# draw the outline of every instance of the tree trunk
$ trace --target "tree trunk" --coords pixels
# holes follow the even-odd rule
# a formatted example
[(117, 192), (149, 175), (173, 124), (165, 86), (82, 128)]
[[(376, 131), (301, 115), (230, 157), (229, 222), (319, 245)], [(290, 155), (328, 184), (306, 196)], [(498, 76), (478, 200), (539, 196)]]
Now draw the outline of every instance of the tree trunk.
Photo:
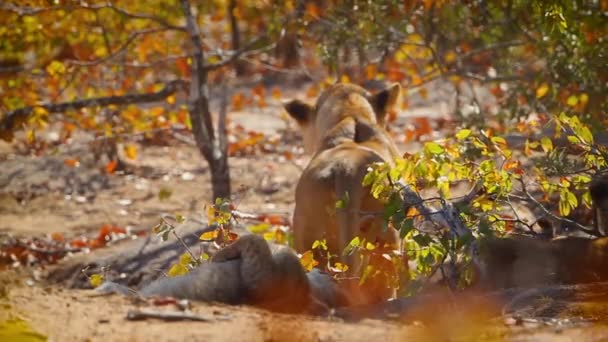
[[(237, 0), (230, 0), (228, 6), (228, 16), (230, 24), (231, 32), (231, 38), (232, 50), (236, 52), (241, 49), (241, 43), (240, 32), (238, 26), (238, 22), (234, 12), (237, 6)], [(247, 65), (241, 60), (237, 59), (234, 64), (235, 70), (237, 76), (241, 76), (245, 73), (247, 69)]]
[(230, 171), (228, 163), (228, 159), (226, 154), (218, 159), (209, 162), (211, 173), (212, 188), (213, 198), (229, 198), (231, 194)]
[(212, 199), (230, 197), (230, 180), (227, 156), (226, 121), (227, 95), (225, 90), (222, 100), (221, 109), (217, 132), (213, 127), (209, 104), (207, 72), (200, 29), (192, 12), (189, 0), (180, 0), (186, 20), (187, 28), (191, 41), (193, 50), (192, 65), (192, 73), (189, 110), (193, 134), (199, 150), (210, 166), (212, 182)]

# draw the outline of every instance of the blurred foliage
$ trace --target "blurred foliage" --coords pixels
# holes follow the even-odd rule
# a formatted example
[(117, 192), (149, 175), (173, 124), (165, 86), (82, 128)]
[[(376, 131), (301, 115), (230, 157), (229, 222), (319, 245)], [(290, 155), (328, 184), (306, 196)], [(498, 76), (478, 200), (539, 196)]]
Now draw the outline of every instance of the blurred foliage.
[(303, 34), (320, 43), (320, 56), (335, 72), (342, 73), (355, 64), (359, 79), (380, 78), (402, 82), (413, 88), (438, 78), (448, 79), (458, 86), (464, 81), (488, 84), (509, 118), (526, 115), (533, 111), (556, 114), (565, 108), (599, 124), (606, 124), (605, 112), (608, 105), (606, 94), (608, 79), (608, 65), (605, 61), (608, 56), (608, 1), (460, 1), (362, 1), (351, 0), (327, 3), (307, 0), (307, 12), (302, 20)]

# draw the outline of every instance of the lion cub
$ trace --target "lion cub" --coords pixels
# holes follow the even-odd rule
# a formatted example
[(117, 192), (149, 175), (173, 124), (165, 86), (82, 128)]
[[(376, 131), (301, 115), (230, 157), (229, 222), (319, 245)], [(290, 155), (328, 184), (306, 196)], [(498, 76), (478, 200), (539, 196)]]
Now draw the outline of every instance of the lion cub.
[[(303, 133), (305, 150), (313, 155), (311, 160), (301, 175), (296, 189), (293, 222), (294, 241), (296, 250), (302, 252), (310, 249), (314, 241), (326, 239), (329, 253), (340, 256), (352, 239), (358, 236), (366, 241), (399, 249), (400, 241), (396, 230), (391, 228), (385, 229), (381, 215), (369, 215), (369, 213), (382, 213), (384, 203), (371, 196), (369, 188), (361, 186), (369, 164), (377, 162), (391, 162), (399, 153), (394, 143), (385, 129), (387, 112), (396, 104), (400, 91), (400, 86), (395, 84), (373, 95), (361, 87), (350, 84), (334, 84), (322, 93), (314, 106), (295, 100), (285, 103), (286, 110), (298, 123)], [(341, 257), (355, 274), (360, 271), (361, 260), (353, 256)], [(379, 298), (386, 299), (388, 288), (380, 290)], [(335, 208), (338, 200), (344, 205), (340, 208)]]

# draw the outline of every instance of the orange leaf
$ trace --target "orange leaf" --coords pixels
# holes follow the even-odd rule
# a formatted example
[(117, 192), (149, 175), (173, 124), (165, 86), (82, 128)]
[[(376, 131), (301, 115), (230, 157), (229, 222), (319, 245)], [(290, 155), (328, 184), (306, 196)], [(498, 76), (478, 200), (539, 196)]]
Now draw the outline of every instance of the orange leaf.
[(115, 171), (118, 164), (118, 161), (116, 160), (112, 160), (106, 164), (105, 169), (106, 173), (111, 174)]
[(415, 131), (418, 136), (427, 135), (432, 133), (433, 131), (430, 120), (428, 118), (424, 117), (418, 117), (413, 119), (416, 129)]
[(370, 64), (365, 67), (365, 75), (366, 79), (371, 80), (375, 78), (377, 74), (377, 66), (374, 64)]
[(190, 67), (188, 62), (188, 58), (181, 58), (176, 60), (176, 65), (178, 69), (182, 75), (187, 77), (190, 76)]
[(312, 17), (315, 18), (319, 18), (320, 16), (320, 10), (316, 4), (312, 2), (307, 2), (306, 5), (306, 13)]
[(267, 215), (264, 220), (264, 222), (274, 225), (288, 225), (287, 222), (287, 221), (283, 216), (279, 215)]
[(87, 242), (85, 238), (79, 238), (72, 240), (70, 244), (73, 248), (83, 248), (87, 246)]
[(387, 75), (387, 79), (390, 81), (395, 82), (399, 82), (403, 80), (406, 76), (405, 72), (401, 71), (402, 70), (391, 68), (393, 69), (388, 70)]
[(406, 214), (406, 217), (415, 217), (419, 215), (420, 214), (418, 210), (413, 206), (409, 208)]
[(51, 234), (51, 238), (53, 241), (60, 242), (64, 242), (65, 240), (65, 239), (62, 233), (59, 233), (55, 232)]
[(314, 86), (309, 87), (306, 93), (306, 97), (311, 98), (316, 98), (318, 95), (319, 90), (318, 87), (313, 85)]
[(264, 97), (265, 95), (265, 89), (263, 84), (261, 83), (260, 83), (251, 89), (254, 96)]
[(272, 97), (277, 100), (281, 99), (282, 95), (280, 89), (275, 87), (275, 88), (272, 89)]
[(428, 90), (426, 88), (422, 88), (419, 90), (419, 94), (422, 98), (423, 99), (428, 99)]
[(245, 95), (244, 97), (243, 93), (239, 92), (232, 97), (232, 102), (231, 100), (232, 106), (232, 110), (237, 111), (241, 110), (243, 108), (245, 100)]
[(520, 164), (520, 162), (516, 160), (511, 160), (507, 162), (506, 162), (503, 167), (505, 171), (506, 170), (508, 171), (514, 169), (519, 168)]
[(64, 164), (71, 167), (77, 167), (81, 164), (80, 163), (77, 159), (72, 158), (68, 158), (64, 160)]

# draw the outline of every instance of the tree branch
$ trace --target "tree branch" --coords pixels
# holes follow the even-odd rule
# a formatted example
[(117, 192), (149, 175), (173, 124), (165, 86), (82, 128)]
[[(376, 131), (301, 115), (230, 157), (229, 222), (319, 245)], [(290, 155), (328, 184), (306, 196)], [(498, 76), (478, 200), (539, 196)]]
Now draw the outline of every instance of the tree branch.
[(105, 4), (92, 5), (74, 4), (60, 6), (38, 7), (21, 7), (11, 3), (0, 3), (0, 9), (6, 10), (11, 12), (16, 13), (20, 16), (35, 16), (45, 12), (61, 10), (69, 11), (76, 9), (84, 9), (96, 11), (103, 9), (111, 9), (120, 14), (133, 19), (140, 19), (153, 21), (168, 29), (181, 31), (185, 31), (186, 27), (171, 24), (164, 19), (149, 14), (137, 13), (132, 13), (124, 9), (117, 7), (109, 1)]
[(78, 100), (69, 102), (53, 103), (49, 103), (36, 106), (29, 106), (20, 108), (6, 114), (0, 121), (0, 132), (11, 132), (16, 129), (23, 123), (24, 123), (35, 108), (42, 108), (50, 112), (64, 112), (68, 110), (75, 110), (87, 107), (97, 106), (120, 105), (140, 103), (147, 103), (162, 100), (174, 93), (180, 88), (185, 86), (188, 83), (180, 79), (169, 83), (160, 91), (152, 93), (132, 94), (117, 96), (102, 97)]
[(558, 216), (554, 214), (528, 192), (523, 178), (520, 178), (519, 181), (522, 187), (522, 191), (526, 196), (528, 200), (532, 202), (548, 216), (558, 221), (566, 223), (575, 227), (583, 232), (596, 237), (602, 237), (599, 233), (592, 229), (587, 227), (567, 218)]

